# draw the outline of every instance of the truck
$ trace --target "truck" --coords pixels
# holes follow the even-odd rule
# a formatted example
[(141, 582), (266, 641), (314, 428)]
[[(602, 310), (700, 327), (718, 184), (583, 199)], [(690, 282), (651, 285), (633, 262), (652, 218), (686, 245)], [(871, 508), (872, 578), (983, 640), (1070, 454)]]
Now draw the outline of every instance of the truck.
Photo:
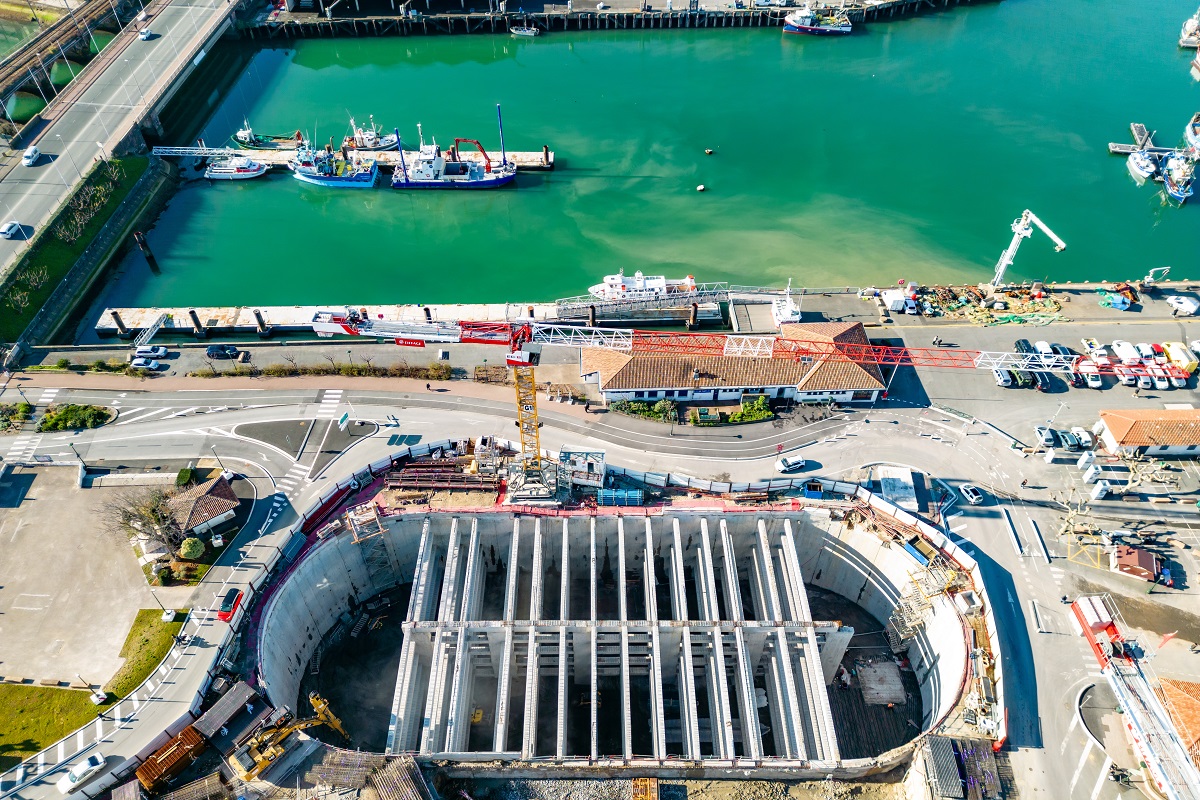
[(1163, 342), (1162, 345), (1170, 362), (1175, 366), (1190, 374), (1196, 371), (1198, 365), (1197, 356), (1182, 342), (1175, 341), (1171, 342)]
[(136, 778), (148, 792), (157, 793), (163, 790), (171, 779), (175, 777), (192, 764), (208, 744), (191, 724), (176, 736), (152, 754), (136, 771)]
[(1121, 340), (1115, 340), (1112, 344), (1112, 350), (1114, 354), (1123, 364), (1132, 365), (1136, 365), (1141, 363), (1141, 356), (1135, 345), (1127, 341)]

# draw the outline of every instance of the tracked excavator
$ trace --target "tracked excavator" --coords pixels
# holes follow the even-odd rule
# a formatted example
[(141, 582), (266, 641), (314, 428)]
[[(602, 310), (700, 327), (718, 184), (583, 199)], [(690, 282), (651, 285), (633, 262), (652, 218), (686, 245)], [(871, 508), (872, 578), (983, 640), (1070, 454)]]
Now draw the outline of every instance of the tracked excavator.
[(339, 718), (330, 711), (328, 702), (314, 691), (309, 694), (309, 701), (316, 715), (306, 719), (293, 719), (289, 713), (255, 734), (229, 756), (229, 763), (235, 775), (243, 781), (253, 781), (287, 752), (287, 740), (296, 732), (323, 724), (336, 731), (349, 742), (350, 738)]

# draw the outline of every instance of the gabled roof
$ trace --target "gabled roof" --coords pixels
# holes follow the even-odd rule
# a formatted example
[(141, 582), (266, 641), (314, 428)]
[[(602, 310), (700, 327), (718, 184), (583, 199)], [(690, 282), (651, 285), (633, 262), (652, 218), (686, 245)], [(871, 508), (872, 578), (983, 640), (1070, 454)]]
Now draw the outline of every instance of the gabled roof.
[(171, 498), (168, 502), (168, 506), (183, 531), (189, 531), (197, 526), (210, 521), (238, 507), (240, 502), (228, 481), (222, 475), (197, 485), (186, 491)]
[[(600, 390), (617, 391), (665, 389), (745, 388), (795, 386), (804, 391), (877, 390), (885, 386), (878, 365), (857, 363), (834, 355), (820, 355), (809, 361), (798, 361), (790, 357), (761, 358), (680, 354), (676, 356), (622, 352), (584, 347), (581, 352), (581, 375), (600, 373)], [(868, 345), (869, 341), (860, 323), (801, 323), (783, 325), (783, 338), (832, 344)]]
[(1167, 705), (1178, 732), (1194, 763), (1200, 766), (1200, 683), (1164, 678), (1160, 678), (1161, 692), (1168, 701)]
[(1100, 416), (1119, 446), (1132, 447), (1173, 446), (1200, 445), (1200, 409), (1133, 409), (1129, 410), (1102, 410)]

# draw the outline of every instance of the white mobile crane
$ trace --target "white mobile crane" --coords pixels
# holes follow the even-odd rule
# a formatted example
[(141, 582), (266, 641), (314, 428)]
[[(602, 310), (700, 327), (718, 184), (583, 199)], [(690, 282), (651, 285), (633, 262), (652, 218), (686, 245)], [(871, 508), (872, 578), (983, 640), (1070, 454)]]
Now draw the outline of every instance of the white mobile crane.
[(1022, 241), (1032, 236), (1032, 230), (1031, 223), (1035, 225), (1049, 237), (1055, 244), (1055, 252), (1060, 252), (1066, 248), (1066, 244), (1034, 214), (1026, 208), (1020, 218), (1011, 223), (1014, 235), (1008, 247), (1002, 254), (996, 266), (994, 276), (990, 284), (994, 288), (998, 288), (1003, 285), (1003, 280), (1006, 270), (1013, 262)]

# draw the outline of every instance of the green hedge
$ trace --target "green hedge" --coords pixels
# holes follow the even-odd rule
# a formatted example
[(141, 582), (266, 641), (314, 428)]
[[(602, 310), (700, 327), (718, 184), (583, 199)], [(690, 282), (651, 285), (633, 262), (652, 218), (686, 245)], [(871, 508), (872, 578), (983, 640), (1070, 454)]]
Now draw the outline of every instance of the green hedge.
[(51, 406), (40, 421), (38, 425), (38, 431), (56, 431), (97, 428), (107, 422), (112, 414), (106, 409), (100, 406), (67, 404)]

